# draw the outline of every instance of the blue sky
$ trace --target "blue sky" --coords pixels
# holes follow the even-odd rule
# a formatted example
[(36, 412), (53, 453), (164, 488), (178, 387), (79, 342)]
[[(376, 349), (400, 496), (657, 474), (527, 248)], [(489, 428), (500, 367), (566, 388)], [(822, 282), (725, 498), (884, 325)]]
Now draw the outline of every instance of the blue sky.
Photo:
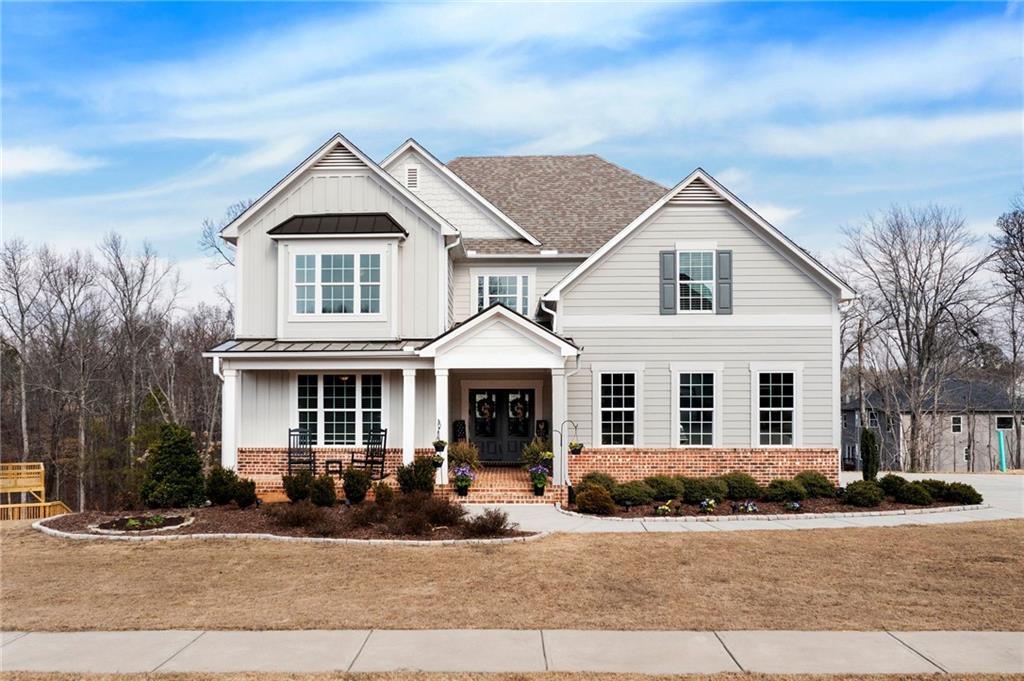
[(2, 3), (3, 226), (5, 237), (20, 236), (66, 249), (91, 245), (112, 228), (177, 260), (192, 285), (188, 299), (214, 299), (213, 287), (226, 273), (209, 271), (195, 244), (203, 218), (217, 218), (234, 201), (259, 195), (337, 130), (378, 160), (412, 135), (443, 160), (462, 154), (596, 153), (669, 186), (699, 165), (708, 170), (802, 245), (826, 258), (839, 242), (839, 228), (890, 204), (935, 202), (960, 207), (974, 231), (983, 236), (1021, 187), (1024, 174), (1022, 9), (1015, 3), (554, 4), (110, 3), (26, 4)]

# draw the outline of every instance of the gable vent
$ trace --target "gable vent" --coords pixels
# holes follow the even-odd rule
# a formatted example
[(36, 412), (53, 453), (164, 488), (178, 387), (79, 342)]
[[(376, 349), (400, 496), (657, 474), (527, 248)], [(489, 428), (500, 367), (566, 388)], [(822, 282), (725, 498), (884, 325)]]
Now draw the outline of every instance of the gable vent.
[(314, 165), (313, 170), (327, 170), (331, 171), (344, 170), (361, 169), (366, 167), (364, 163), (351, 151), (342, 145), (338, 145), (323, 158)]
[(418, 189), (418, 167), (411, 166), (406, 169), (407, 176), (406, 177), (406, 184), (408, 189), (413, 190)]
[(718, 204), (723, 202), (720, 196), (706, 183), (698, 178), (683, 188), (667, 202), (672, 205)]

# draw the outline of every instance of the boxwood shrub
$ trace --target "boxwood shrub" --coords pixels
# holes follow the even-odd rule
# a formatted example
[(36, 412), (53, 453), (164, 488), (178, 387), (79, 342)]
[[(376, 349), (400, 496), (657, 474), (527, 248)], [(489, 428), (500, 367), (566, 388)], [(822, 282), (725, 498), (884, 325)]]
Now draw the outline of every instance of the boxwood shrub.
[(852, 482), (845, 488), (844, 499), (845, 502), (858, 507), (874, 507), (880, 505), (884, 497), (884, 493), (881, 487), (877, 482), (870, 480), (862, 480)]
[(616, 485), (612, 493), (612, 497), (616, 504), (627, 506), (637, 506), (649, 504), (653, 501), (654, 497), (653, 491), (645, 482), (639, 481), (632, 481)]
[(294, 474), (282, 476), (283, 486), (286, 494), (290, 501), (294, 503), (308, 499), (310, 494), (310, 486), (313, 480), (313, 474), (307, 469), (301, 469)]
[(794, 480), (776, 479), (771, 481), (764, 490), (762, 497), (765, 501), (781, 502), (788, 501), (802, 501), (808, 497), (807, 490), (798, 482)]
[(942, 499), (957, 504), (970, 505), (981, 504), (983, 500), (982, 495), (972, 486), (966, 483), (954, 482), (948, 484)]
[(233, 492), (233, 498), (239, 508), (246, 508), (255, 504), (257, 500), (256, 485), (255, 481), (251, 479), (238, 479), (235, 484)]
[(591, 471), (583, 476), (578, 486), (581, 492), (586, 486), (597, 486), (601, 487), (611, 495), (617, 484), (616, 480), (608, 474), (597, 471)]
[(309, 486), (309, 497), (313, 504), (319, 507), (329, 507), (334, 505), (337, 500), (337, 495), (334, 478), (326, 474), (314, 477)]
[(366, 469), (354, 467), (350, 465), (344, 471), (342, 485), (346, 500), (353, 504), (358, 504), (365, 500), (372, 483), (370, 472)]
[(918, 482), (926, 488), (933, 499), (943, 499), (947, 493), (948, 485), (946, 482), (935, 479), (925, 479)]
[(720, 478), (710, 478), (704, 478), (686, 479), (684, 483), (683, 498), (686, 503), (694, 504), (698, 504), (706, 499), (713, 499), (716, 503), (723, 501), (726, 497), (728, 493), (728, 487), (725, 481)]
[(878, 481), (886, 495), (895, 497), (900, 488), (908, 484), (906, 478), (890, 473), (884, 476)]
[(927, 487), (920, 482), (911, 482), (901, 486), (896, 490), (895, 498), (897, 502), (923, 506), (930, 505), (934, 500)]
[(209, 471), (205, 480), (205, 491), (207, 499), (214, 505), (224, 505), (229, 503), (234, 499), (235, 489), (238, 479), (234, 471), (215, 465)]
[(810, 470), (806, 470), (799, 473), (794, 477), (794, 481), (800, 484), (806, 490), (808, 497), (815, 498), (830, 498), (835, 496), (836, 487), (828, 478), (818, 471)]
[(665, 475), (646, 477), (643, 482), (651, 489), (653, 495), (653, 499), (657, 501), (666, 501), (675, 499), (681, 497), (683, 492), (683, 484), (678, 479)]
[(576, 505), (578, 510), (583, 513), (598, 515), (612, 515), (616, 510), (616, 506), (609, 492), (602, 486), (595, 484), (587, 485), (584, 490), (577, 494), (576, 499)]
[(763, 490), (753, 477), (748, 474), (739, 471), (734, 471), (724, 475), (720, 478), (727, 486), (727, 499), (738, 501), (759, 499)]

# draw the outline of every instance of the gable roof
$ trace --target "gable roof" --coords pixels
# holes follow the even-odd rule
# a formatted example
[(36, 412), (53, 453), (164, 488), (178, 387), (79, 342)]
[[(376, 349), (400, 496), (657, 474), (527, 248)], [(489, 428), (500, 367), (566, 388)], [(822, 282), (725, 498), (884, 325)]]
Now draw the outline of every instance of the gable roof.
[(556, 249), (563, 253), (586, 254), (594, 252), (666, 191), (664, 187), (594, 155), (572, 155), (568, 156), (512, 156), (458, 157), (448, 162), (447, 167), (477, 192), (537, 238), (544, 249)]
[(438, 348), (497, 317), (507, 320), (530, 336), (535, 336), (555, 345), (560, 349), (562, 356), (575, 356), (580, 351), (578, 346), (547, 328), (500, 303), (493, 304), (455, 325), (418, 349), (418, 355), (425, 357), (434, 357)]
[(396, 222), (388, 213), (379, 212), (377, 213), (335, 213), (292, 216), (267, 232), (271, 235), (333, 235), (398, 234), (407, 236), (408, 232)]
[(382, 168), (388, 166), (407, 151), (414, 151), (429, 164), (440, 174), (454, 184), (475, 203), (486, 212), (531, 244), (540, 245), (540, 241), (494, 205), (441, 162), (413, 138), (410, 138), (390, 154), (379, 164)]
[(845, 300), (853, 298), (857, 295), (846, 283), (806, 251), (797, 245), (729, 191), (702, 168), (697, 168), (678, 184), (666, 192), (624, 228), (622, 229), (542, 296), (542, 301), (557, 301), (562, 291), (603, 258), (631, 234), (643, 225), (667, 204), (682, 205), (726, 203), (752, 222), (776, 242), (785, 255), (790, 256), (795, 263), (835, 288), (840, 299)]
[[(1006, 387), (987, 379), (959, 378), (955, 377), (944, 380), (939, 389), (939, 394), (926, 402), (925, 409), (931, 411), (962, 413), (967, 411), (1011, 413), (1013, 407), (1009, 392)], [(866, 407), (870, 410), (884, 412), (891, 402), (881, 391), (872, 391), (865, 396)], [(896, 402), (892, 405), (900, 412), (908, 410), (908, 399), (905, 391), (899, 391), (890, 398)], [(860, 409), (856, 397), (842, 403), (842, 411), (851, 411)]]
[(445, 219), (367, 156), (339, 132), (328, 140), (221, 230), (221, 237), (230, 242), (237, 239), (239, 226), (264, 207), (303, 173), (323, 161), (326, 167), (336, 168), (343, 164), (350, 168), (354, 162), (359, 162), (378, 178), (405, 198), (426, 218), (437, 225), (441, 232), (446, 235), (455, 235), (459, 232)]

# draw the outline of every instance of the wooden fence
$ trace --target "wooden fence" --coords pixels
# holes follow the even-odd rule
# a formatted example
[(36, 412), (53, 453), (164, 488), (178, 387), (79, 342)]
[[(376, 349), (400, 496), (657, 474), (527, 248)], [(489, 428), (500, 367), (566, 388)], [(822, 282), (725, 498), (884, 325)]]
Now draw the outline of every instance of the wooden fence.
[[(0, 463), (0, 516), (0, 520), (21, 520), (47, 518), (71, 511), (62, 501), (45, 501), (45, 471), (42, 462), (17, 462), (15, 463)], [(13, 495), (23, 495), (28, 494), (35, 501), (23, 502), (13, 502)]]

